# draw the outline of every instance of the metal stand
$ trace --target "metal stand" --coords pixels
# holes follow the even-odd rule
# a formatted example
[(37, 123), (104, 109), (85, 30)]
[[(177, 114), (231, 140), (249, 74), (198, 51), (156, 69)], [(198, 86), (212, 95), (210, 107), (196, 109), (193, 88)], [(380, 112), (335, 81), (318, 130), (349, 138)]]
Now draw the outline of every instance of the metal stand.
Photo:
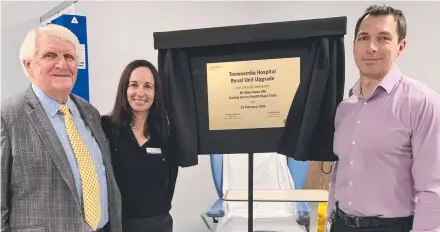
[(253, 232), (253, 165), (253, 153), (249, 153), (248, 156), (248, 232)]

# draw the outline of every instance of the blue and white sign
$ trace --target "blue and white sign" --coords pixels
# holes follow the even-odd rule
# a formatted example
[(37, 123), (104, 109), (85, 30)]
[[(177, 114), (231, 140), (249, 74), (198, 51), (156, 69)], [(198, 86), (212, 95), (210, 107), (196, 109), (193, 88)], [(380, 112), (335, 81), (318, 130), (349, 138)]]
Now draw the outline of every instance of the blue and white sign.
[(78, 67), (78, 73), (76, 82), (72, 92), (73, 93), (81, 97), (87, 101), (90, 101), (89, 86), (88, 58), (87, 33), (86, 16), (63, 14), (56, 18), (49, 23), (60, 25), (65, 27), (72, 31), (79, 39), (83, 59), (79, 60)]

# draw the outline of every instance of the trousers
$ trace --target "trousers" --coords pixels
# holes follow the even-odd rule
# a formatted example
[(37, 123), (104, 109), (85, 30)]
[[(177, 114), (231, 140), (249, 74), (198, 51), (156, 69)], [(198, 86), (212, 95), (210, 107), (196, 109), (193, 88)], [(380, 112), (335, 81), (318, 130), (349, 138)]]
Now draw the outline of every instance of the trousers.
[(146, 218), (122, 218), (122, 222), (123, 232), (172, 232), (173, 230), (173, 221), (172, 216), (168, 213), (152, 217)]

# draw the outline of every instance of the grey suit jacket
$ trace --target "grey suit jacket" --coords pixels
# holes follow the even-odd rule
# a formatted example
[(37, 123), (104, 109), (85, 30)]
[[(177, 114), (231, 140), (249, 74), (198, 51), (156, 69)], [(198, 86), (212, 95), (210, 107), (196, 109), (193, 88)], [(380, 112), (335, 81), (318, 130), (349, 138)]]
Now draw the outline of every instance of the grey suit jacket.
[[(22, 232), (85, 232), (87, 228), (83, 218), (83, 212), (77, 192), (73, 176), (64, 150), (43, 108), (30, 86), (24, 93), (2, 103), (1, 116), (1, 231)], [(111, 232), (121, 232), (121, 196), (115, 180), (111, 163), (108, 140), (102, 130), (99, 112), (89, 103), (77, 96), (70, 94), (80, 111), (83, 119), (90, 129), (101, 149), (107, 176), (109, 208), (109, 224)]]

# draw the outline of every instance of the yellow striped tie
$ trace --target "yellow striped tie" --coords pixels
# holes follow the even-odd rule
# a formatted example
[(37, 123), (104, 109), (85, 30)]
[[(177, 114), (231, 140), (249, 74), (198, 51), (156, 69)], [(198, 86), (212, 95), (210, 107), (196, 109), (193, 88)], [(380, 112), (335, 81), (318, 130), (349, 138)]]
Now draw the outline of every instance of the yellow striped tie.
[(100, 191), (98, 178), (95, 165), (78, 131), (73, 122), (69, 109), (66, 105), (61, 105), (60, 111), (64, 116), (65, 124), (68, 136), (70, 140), (77, 162), (81, 179), (82, 185), (82, 190), (84, 209), (84, 213), (86, 222), (92, 227), (95, 231), (101, 218), (100, 195)]

